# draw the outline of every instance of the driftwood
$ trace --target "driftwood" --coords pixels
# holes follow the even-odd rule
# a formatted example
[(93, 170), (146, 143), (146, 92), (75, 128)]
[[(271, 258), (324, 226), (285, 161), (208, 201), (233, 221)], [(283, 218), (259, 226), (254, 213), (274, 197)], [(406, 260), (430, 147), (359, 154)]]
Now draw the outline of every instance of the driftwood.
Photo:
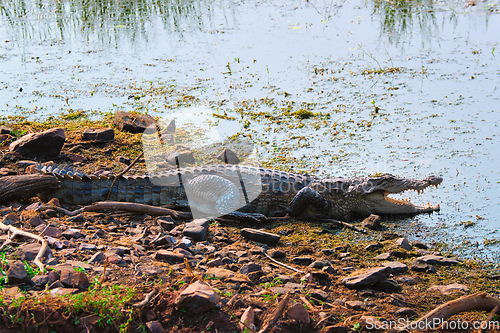
[[(499, 307), (497, 304), (491, 311), (485, 320), (486, 323), (490, 322), (496, 314), (499, 308)], [(487, 332), (485, 328), (484, 330), (483, 328), (479, 330), (479, 333), (485, 333)]]
[(280, 301), (275, 309), (266, 319), (265, 323), (262, 328), (258, 333), (263, 333), (270, 329), (282, 315), (287, 305), (290, 298), (290, 292), (287, 292), (287, 293), (284, 298)]
[(43, 206), (39, 207), (39, 210), (52, 209), (69, 216), (74, 216), (83, 212), (95, 212), (105, 210), (118, 210), (151, 215), (153, 216), (170, 215), (174, 218), (185, 220), (192, 219), (192, 214), (189, 212), (178, 211), (166, 208), (134, 203), (127, 202), (105, 201), (103, 202), (97, 202), (74, 211), (70, 211), (59, 207)]
[(0, 202), (19, 199), (28, 199), (35, 196), (39, 193), (51, 190), (56, 190), (59, 186), (59, 182), (55, 176), (47, 174), (26, 174), (28, 175), (5, 176), (0, 178)]
[(13, 239), (17, 236), (27, 237), (30, 238), (35, 239), (41, 243), (41, 247), (37, 255), (34, 260), (34, 263), (39, 267), (40, 271), (44, 272), (44, 266), (41, 260), (45, 253), (48, 247), (47, 241), (43, 238), (39, 236), (19, 229), (15, 227), (8, 225), (3, 224), (5, 223), (0, 222), (0, 229), (7, 233), (8, 233), (8, 237), (6, 241), (0, 247), (0, 252), (7, 246), (12, 243), (12, 239)]
[(441, 323), (452, 316), (462, 312), (478, 310), (490, 311), (496, 307), (500, 306), (500, 300), (496, 298), (489, 296), (485, 293), (478, 293), (470, 295), (464, 296), (454, 300), (450, 301), (439, 306), (422, 317), (415, 321), (408, 324), (408, 328), (428, 327), (430, 323)]

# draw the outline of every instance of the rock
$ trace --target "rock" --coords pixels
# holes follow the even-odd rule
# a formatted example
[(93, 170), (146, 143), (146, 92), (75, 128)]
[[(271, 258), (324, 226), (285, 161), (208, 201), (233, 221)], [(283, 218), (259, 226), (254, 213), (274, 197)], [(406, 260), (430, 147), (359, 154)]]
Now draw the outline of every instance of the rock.
[(376, 267), (378, 268), (373, 268), (359, 274), (354, 274), (343, 279), (342, 282), (345, 286), (351, 289), (358, 289), (365, 288), (387, 278), (390, 274), (391, 270), (389, 267)]
[(44, 223), (43, 222), (43, 221), (39, 215), (36, 215), (32, 217), (28, 220), (28, 222), (32, 227), (36, 227)]
[(313, 297), (321, 301), (326, 301), (328, 297), (328, 293), (320, 289), (309, 289), (307, 293)]
[(407, 265), (397, 261), (393, 261), (395, 262), (388, 262), (382, 263), (382, 266), (385, 267), (389, 267), (391, 270), (390, 274), (400, 274), (405, 272), (408, 271), (408, 267)]
[(309, 267), (311, 268), (322, 269), (322, 268), (327, 266), (331, 266), (331, 262), (328, 260), (316, 260), (310, 264)]
[(173, 150), (168, 153), (165, 158), (166, 162), (174, 166), (178, 166), (177, 165), (181, 166), (187, 163), (191, 164), (195, 163), (194, 157), (192, 152), (188, 147), (176, 144), (175, 146), (174, 144)]
[(16, 161), (20, 160), (23, 156), (20, 153), (12, 151), (8, 151), (10, 152), (5, 152), (1, 160), (6, 162), (11, 161)]
[(429, 290), (427, 291), (438, 291), (445, 295), (451, 294), (456, 292), (463, 293), (469, 292), (470, 290), (467, 286), (462, 284), (454, 283), (455, 284), (445, 285), (433, 285), (427, 289)]
[(131, 113), (121, 111), (115, 112), (114, 122), (117, 128), (121, 130), (130, 132), (131, 133), (143, 133), (146, 128), (151, 125), (155, 123), (154, 118), (148, 115)]
[(9, 151), (14, 152), (21, 154), (24, 157), (54, 157), (58, 156), (66, 139), (63, 128), (54, 128), (43, 132), (27, 134), (9, 145)]
[(385, 252), (387, 253), (383, 253), (374, 257), (373, 260), (387, 260), (391, 257), (392, 253), (390, 252)]
[(396, 240), (396, 244), (400, 247), (408, 251), (409, 251), (413, 248), (412, 247), (409, 242), (407, 238), (406, 238), (403, 237)]
[(380, 216), (372, 214), (371, 215), (364, 220), (363, 219), (362, 226), (364, 227), (373, 230), (379, 230), (381, 227), (381, 220)]
[(418, 283), (418, 280), (416, 278), (408, 276), (404, 276), (400, 277), (396, 280), (400, 283), (404, 283), (413, 285)]
[(239, 271), (242, 275), (243, 274), (247, 275), (254, 272), (262, 272), (262, 266), (258, 264), (252, 262), (244, 265), (243, 265)]
[(85, 218), (83, 214), (78, 214), (74, 216), (68, 218), (68, 221), (72, 222), (79, 223), (85, 222)]
[(84, 251), (82, 252), (89, 251), (94, 251), (98, 248), (97, 247), (95, 244), (81, 243), (80, 242), (79, 251)]
[(459, 260), (452, 258), (447, 258), (442, 256), (434, 255), (427, 255), (414, 259), (431, 265), (442, 265), (447, 266), (460, 264), (461, 263)]
[(150, 333), (163, 333), (167, 332), (165, 330), (160, 323), (161, 322), (155, 321), (150, 321), (146, 322), (146, 325)]
[(209, 223), (207, 219), (196, 219), (191, 222), (186, 223), (183, 231), (183, 235), (192, 239), (196, 241), (204, 241), (206, 238), (207, 232), (209, 227)]
[[(41, 244), (39, 243), (30, 243), (28, 244), (24, 244), (19, 247), (16, 252), (16, 254), (19, 258), (21, 260), (30, 261), (35, 259), (35, 258), (38, 254), (41, 248)], [(50, 248), (46, 248), (48, 249), (45, 252), (44, 257), (47, 258), (52, 257), (52, 252)]]
[(413, 240), (412, 245), (420, 249), (426, 250), (429, 249), (429, 248), (430, 247), (425, 244), (419, 241), (414, 241)]
[(267, 253), (269, 254), (271, 258), (278, 259), (286, 258), (286, 253), (280, 250), (271, 250)]
[(434, 266), (430, 264), (423, 262), (417, 259), (415, 259), (412, 263), (410, 267), (411, 270), (417, 272), (436, 272), (436, 270)]
[(225, 149), (217, 156), (217, 160), (218, 160), (227, 164), (239, 164), (240, 162), (240, 160), (236, 154), (229, 149)]
[(12, 212), (8, 214), (4, 217), (3, 223), (6, 225), (11, 225), (19, 222), (20, 220), (20, 218), (13, 212)]
[(299, 323), (306, 324), (310, 323), (310, 316), (306, 308), (300, 303), (296, 303), (287, 310), (287, 314), (288, 318), (292, 319), (298, 322)]
[(403, 290), (402, 289), (396, 281), (391, 279), (384, 279), (374, 284), (373, 287), (384, 292), (389, 293), (395, 293), (400, 292)]
[(223, 263), (221, 259), (222, 258), (217, 258), (217, 259), (209, 261), (210, 262), (207, 262), (206, 266), (209, 267), (218, 267), (223, 265)]
[(156, 219), (156, 223), (164, 230), (166, 231), (170, 231), (174, 228), (176, 223), (175, 222), (172, 218), (171, 216), (161, 216)]
[(98, 252), (93, 255), (92, 256), (87, 262), (90, 264), (98, 264), (103, 263), (106, 257), (103, 252)]
[(73, 288), (77, 288), (83, 290), (87, 290), (90, 285), (89, 281), (85, 273), (78, 271), (76, 271), (71, 268), (72, 269), (65, 269), (61, 270), (60, 281), (64, 286)]
[(291, 261), (295, 264), (300, 265), (310, 265), (312, 262), (312, 258), (310, 257), (296, 257)]
[(67, 239), (77, 239), (82, 237), (82, 235), (78, 229), (70, 228), (63, 232), (62, 235), (63, 236)]
[(179, 263), (183, 263), (184, 261), (185, 255), (180, 253), (176, 253), (171, 251), (165, 250), (160, 250), (155, 253), (154, 258), (155, 260), (164, 261), (171, 264)]
[(346, 307), (355, 310), (361, 310), (365, 308), (364, 303), (360, 301), (349, 301), (345, 302)]
[(201, 313), (209, 310), (213, 308), (217, 305), (219, 301), (219, 297), (212, 287), (209, 286), (200, 281), (196, 281), (190, 285), (183, 291), (179, 295), (174, 301), (177, 308), (179, 309), (183, 308), (189, 313)]
[(8, 284), (27, 284), (31, 282), (31, 280), (26, 270), (25, 265), (22, 261), (18, 260), (15, 261), (10, 263), (6, 273)]
[[(251, 328), (252, 330), (257, 331), (257, 329), (254, 323), (255, 317), (255, 312), (251, 306), (249, 306), (244, 312), (241, 317), (240, 321), (239, 326), (242, 332), (244, 332), (248, 330), (247, 326)], [(241, 324), (244, 323), (245, 325)]]
[(366, 251), (368, 251), (372, 252), (382, 248), (382, 245), (379, 243), (374, 243), (367, 245), (365, 248)]
[(45, 275), (37, 275), (32, 278), (32, 281), (34, 285), (38, 288), (44, 288), (45, 286), (49, 281), (49, 277), (46, 273)]
[(80, 290), (76, 288), (70, 288), (56, 287), (50, 291), (50, 295), (56, 296), (57, 295), (63, 296), (66, 295), (70, 295), (78, 293)]
[(395, 312), (396, 317), (397, 316), (400, 317), (407, 317), (412, 318), (417, 316), (418, 315), (417, 312), (410, 308), (404, 307), (399, 309)]
[(241, 230), (241, 235), (244, 237), (257, 242), (266, 244), (270, 245), (274, 245), (278, 243), (281, 237), (278, 235), (271, 233), (255, 229), (247, 228), (245, 228)]
[(115, 134), (113, 129), (112, 128), (102, 129), (94, 129), (88, 128), (83, 131), (82, 139), (85, 141), (86, 140), (100, 141), (101, 142), (110, 141), (114, 140)]
[(42, 235), (54, 238), (58, 238), (62, 237), (62, 233), (58, 228), (52, 227), (48, 227), (43, 231)]
[(76, 162), (83, 163), (87, 162), (87, 158), (81, 155), (75, 154), (66, 154), (65, 157), (68, 160), (72, 162)]

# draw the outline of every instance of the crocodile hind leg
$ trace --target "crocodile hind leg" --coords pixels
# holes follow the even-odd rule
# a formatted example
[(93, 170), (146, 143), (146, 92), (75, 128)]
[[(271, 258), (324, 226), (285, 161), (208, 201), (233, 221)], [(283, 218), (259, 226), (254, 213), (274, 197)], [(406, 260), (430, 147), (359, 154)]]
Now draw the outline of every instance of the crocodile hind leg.
[(304, 187), (296, 194), (289, 206), (289, 215), (293, 217), (297, 217), (301, 215), (309, 210), (312, 210), (314, 217), (328, 217), (328, 202), (323, 196), (311, 187)]

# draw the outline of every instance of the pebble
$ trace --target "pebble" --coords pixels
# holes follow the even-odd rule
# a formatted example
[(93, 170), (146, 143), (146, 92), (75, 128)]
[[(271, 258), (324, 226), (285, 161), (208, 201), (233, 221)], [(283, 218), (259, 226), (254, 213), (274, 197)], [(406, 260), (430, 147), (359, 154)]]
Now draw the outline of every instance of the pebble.
[(306, 266), (311, 264), (313, 260), (312, 259), (311, 257), (294, 257), (292, 261), (293, 263), (298, 265), (302, 265)]
[(299, 323), (306, 324), (310, 323), (310, 316), (306, 308), (300, 303), (296, 303), (287, 309), (287, 317), (296, 321)]
[(359, 289), (367, 287), (387, 278), (390, 274), (391, 270), (389, 267), (377, 267), (375, 268), (369, 269), (359, 274), (355, 274), (350, 276), (343, 279), (342, 282), (345, 286), (351, 289)]
[(9, 284), (27, 284), (31, 282), (31, 280), (26, 270), (25, 265), (22, 261), (18, 260), (9, 263), (9, 267), (5, 273)]
[(276, 245), (279, 241), (281, 237), (279, 235), (267, 232), (260, 230), (248, 228), (244, 228), (240, 232), (242, 236), (246, 238), (257, 242), (266, 244), (271, 245)]
[(196, 281), (191, 284), (184, 290), (180, 293), (178, 297), (174, 301), (177, 308), (179, 309), (183, 308), (188, 312), (197, 314), (205, 312), (213, 308), (218, 304), (220, 299), (218, 295), (213, 288), (204, 283), (200, 281)]
[(197, 219), (190, 222), (186, 223), (183, 231), (183, 235), (192, 239), (196, 241), (203, 241), (206, 239), (207, 233), (209, 227), (209, 223), (207, 219)]

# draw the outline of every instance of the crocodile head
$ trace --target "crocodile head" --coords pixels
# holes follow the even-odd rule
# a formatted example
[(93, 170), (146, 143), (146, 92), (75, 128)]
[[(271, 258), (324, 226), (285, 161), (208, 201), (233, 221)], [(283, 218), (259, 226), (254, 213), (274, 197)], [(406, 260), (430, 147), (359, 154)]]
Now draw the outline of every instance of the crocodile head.
[(350, 186), (348, 192), (355, 192), (362, 197), (362, 203), (359, 207), (356, 212), (363, 215), (370, 214), (379, 214), (383, 215), (392, 214), (415, 214), (435, 211), (439, 211), (440, 207), (439, 204), (433, 206), (429, 203), (422, 205), (413, 204), (409, 199), (397, 199), (389, 197), (391, 194), (402, 193), (409, 190), (413, 190), (420, 194), (429, 186), (437, 186), (442, 182), (442, 178), (437, 176), (430, 176), (420, 179), (414, 179), (402, 178), (389, 174), (384, 174), (377, 177), (365, 178), (357, 183)]
[(343, 178), (330, 179), (325, 180), (317, 190), (326, 189), (328, 195), (323, 194), (329, 203), (328, 215), (332, 218), (343, 218), (353, 216), (367, 216), (371, 214), (383, 215), (404, 214), (415, 214), (427, 212), (438, 211), (440, 208), (439, 204), (435, 205), (428, 204), (422, 205), (414, 204), (407, 199), (396, 199), (389, 196), (392, 194), (402, 193), (409, 190), (417, 191), (420, 195), (428, 186), (438, 186), (442, 181), (442, 177), (431, 176), (421, 179), (412, 179), (397, 177), (390, 174), (384, 174), (376, 177), (354, 178), (347, 179)]

